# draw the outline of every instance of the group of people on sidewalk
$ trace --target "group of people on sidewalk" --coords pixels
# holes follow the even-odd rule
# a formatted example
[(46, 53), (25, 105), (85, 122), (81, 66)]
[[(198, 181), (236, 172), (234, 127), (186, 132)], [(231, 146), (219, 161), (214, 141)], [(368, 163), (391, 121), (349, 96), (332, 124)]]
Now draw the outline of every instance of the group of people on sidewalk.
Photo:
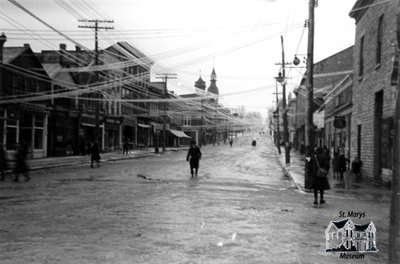
[[(23, 142), (22, 142), (17, 145), (15, 157), (15, 166), (13, 171), (14, 173), (14, 177), (13, 182), (19, 182), (19, 179), (21, 175), (23, 176), (25, 181), (29, 181), (30, 180), (29, 171), (29, 167), (26, 161), (28, 153), (28, 145)], [(1, 142), (0, 147), (0, 181), (4, 181), (5, 179), (5, 173), (8, 169), (9, 168), (6, 155), (6, 152), (4, 148), (4, 146)]]
[(330, 189), (328, 178), (329, 172), (331, 171), (334, 178), (344, 181), (345, 188), (350, 188), (354, 177), (358, 182), (361, 177), (361, 170), (362, 162), (356, 157), (351, 164), (351, 167), (348, 171), (347, 167), (347, 163), (351, 163), (349, 159), (345, 158), (343, 151), (342, 150), (340, 154), (335, 151), (331, 167), (331, 159), (329, 151), (326, 147), (322, 148), (316, 148), (313, 155), (308, 163), (307, 169), (312, 181), (311, 187), (314, 191), (314, 204), (317, 205), (318, 203), (318, 192), (320, 196), (319, 204), (325, 204), (324, 195), (324, 191)]

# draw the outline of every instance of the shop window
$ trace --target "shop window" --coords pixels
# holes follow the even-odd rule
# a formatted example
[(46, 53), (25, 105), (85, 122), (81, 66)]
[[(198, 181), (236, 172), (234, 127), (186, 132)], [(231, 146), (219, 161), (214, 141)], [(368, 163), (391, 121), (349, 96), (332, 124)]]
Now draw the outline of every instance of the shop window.
[(17, 137), (17, 128), (15, 127), (7, 126), (6, 133), (6, 149), (9, 150), (14, 150), (16, 149)]
[(35, 128), (34, 137), (34, 149), (43, 149), (43, 129)]
[(44, 125), (44, 116), (42, 115), (35, 115), (34, 122), (34, 149), (43, 149), (43, 145)]

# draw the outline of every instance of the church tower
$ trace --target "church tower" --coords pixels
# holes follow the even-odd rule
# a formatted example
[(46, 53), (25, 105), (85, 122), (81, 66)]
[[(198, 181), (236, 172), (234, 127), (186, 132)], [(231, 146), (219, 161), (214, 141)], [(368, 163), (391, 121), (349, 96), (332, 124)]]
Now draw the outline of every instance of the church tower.
[(206, 85), (205, 81), (201, 78), (201, 75), (197, 81), (196, 81), (194, 86), (199, 89), (203, 91), (205, 91)]
[[(219, 91), (217, 86), (216, 85), (216, 80), (217, 82), (216, 77), (215, 68), (213, 68), (210, 78), (211, 78), (210, 81), (211, 82), (210, 85), (207, 90), (210, 93), (212, 93), (216, 95), (219, 95)], [(218, 100), (211, 99), (213, 100), (210, 101), (218, 103)]]

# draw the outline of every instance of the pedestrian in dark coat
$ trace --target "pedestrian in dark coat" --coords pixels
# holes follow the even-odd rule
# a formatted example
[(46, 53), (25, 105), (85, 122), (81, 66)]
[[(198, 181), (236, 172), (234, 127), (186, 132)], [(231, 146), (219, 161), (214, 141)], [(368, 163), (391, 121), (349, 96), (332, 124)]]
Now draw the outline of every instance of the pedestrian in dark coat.
[(97, 142), (96, 142), (92, 145), (91, 149), (90, 154), (91, 152), (91, 168), (93, 168), (93, 162), (96, 161), (97, 165), (97, 167), (100, 167), (100, 158), (101, 160), (100, 153), (100, 148)]
[(230, 147), (232, 147), (233, 141), (233, 139), (229, 139), (231, 140), (229, 141)]
[(353, 161), (352, 162), (351, 167), (352, 172), (354, 175), (357, 182), (360, 182), (361, 180), (361, 173), (362, 161), (358, 158), (360, 157), (355, 157)]
[[(314, 204), (318, 204), (318, 190), (320, 193), (320, 202), (321, 204), (325, 203), (324, 196), (324, 190), (326, 190), (330, 189), (330, 188), (327, 176), (330, 166), (329, 161), (323, 153), (323, 149), (319, 148), (318, 148), (308, 164), (309, 168), (309, 170), (312, 180), (312, 187), (314, 190), (314, 197), (315, 199)], [(324, 169), (326, 172), (324, 176), (323, 173), (319, 173), (320, 168)]]
[(123, 144), (123, 154), (124, 154), (128, 155), (129, 149), (129, 144), (127, 140), (125, 140), (125, 142)]
[(345, 173), (347, 169), (347, 165), (346, 162), (350, 162), (350, 160), (345, 157), (343, 152), (341, 152), (339, 156), (338, 167), (339, 165), (340, 180), (343, 180), (344, 173)]
[(23, 174), (25, 178), (25, 182), (30, 180), (29, 173), (29, 168), (26, 162), (26, 160), (28, 153), (28, 146), (23, 142), (22, 142), (18, 145), (15, 159), (16, 157), (16, 165), (14, 171), (15, 175), (14, 182), (18, 182), (19, 180), (19, 174)]
[(198, 175), (199, 161), (200, 160), (202, 155), (200, 150), (195, 141), (192, 141), (189, 149), (187, 155), (186, 160), (190, 162), (190, 167), (191, 177), (197, 176)]
[(4, 146), (1, 142), (0, 147), (0, 173), (1, 173), (0, 177), (0, 181), (4, 181), (5, 179), (5, 171), (6, 171), (8, 167), (7, 166), (6, 153), (4, 147)]

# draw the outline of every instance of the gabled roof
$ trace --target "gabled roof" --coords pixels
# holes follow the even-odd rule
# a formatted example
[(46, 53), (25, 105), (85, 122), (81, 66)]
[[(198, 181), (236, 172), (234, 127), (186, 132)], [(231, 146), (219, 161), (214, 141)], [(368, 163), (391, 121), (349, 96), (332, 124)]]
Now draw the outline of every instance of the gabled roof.
[(123, 55), (127, 60), (131, 60), (136, 62), (141, 65), (149, 67), (154, 64), (154, 61), (147, 56), (143, 53), (128, 43), (126, 42), (117, 42), (117, 43), (107, 48), (106, 50), (114, 49)]
[(42, 65), (45, 71), (46, 71), (50, 78), (52, 78), (58, 73), (61, 68), (61, 65), (58, 63), (42, 63)]
[(355, 231), (366, 231), (364, 230), (368, 229), (368, 227), (372, 225), (374, 227), (373, 223), (371, 222), (373, 221), (366, 223), (368, 224), (360, 225), (354, 225), (355, 227)]
[(62, 66), (58, 63), (42, 63), (43, 67), (52, 80), (56, 82), (55, 84), (65, 87), (74, 88), (78, 87), (77, 86), (69, 72), (62, 71)]
[(338, 229), (340, 229), (344, 227), (347, 223), (352, 224), (353, 224), (351, 220), (347, 218), (348, 219), (346, 219), (339, 221), (332, 221), (332, 224)]
[(4, 47), (3, 52), (3, 62), (4, 64), (8, 64), (10, 63), (24, 52), (28, 49), (30, 49), (30, 47)]

